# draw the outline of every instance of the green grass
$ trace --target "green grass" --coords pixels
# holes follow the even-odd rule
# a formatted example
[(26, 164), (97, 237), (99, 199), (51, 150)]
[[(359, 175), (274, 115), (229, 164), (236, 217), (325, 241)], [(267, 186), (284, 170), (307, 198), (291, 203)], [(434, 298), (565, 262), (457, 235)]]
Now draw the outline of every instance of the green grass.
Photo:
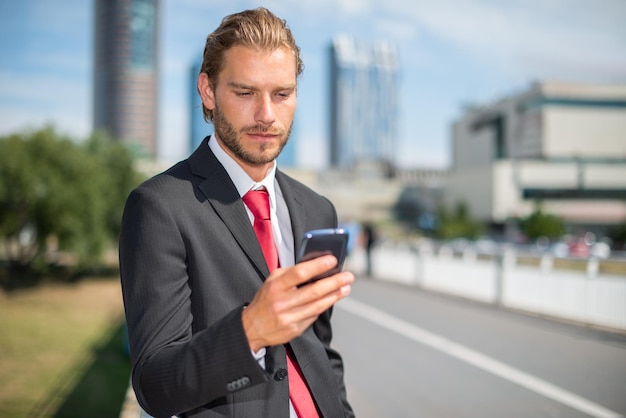
[(124, 327), (123, 329), (121, 295), (118, 279), (87, 280), (72, 284), (45, 284), (35, 288), (7, 292), (0, 290), (0, 417), (44, 417), (67, 418), (77, 417), (104, 418), (118, 416), (128, 384), (130, 370), (129, 361), (123, 349)]

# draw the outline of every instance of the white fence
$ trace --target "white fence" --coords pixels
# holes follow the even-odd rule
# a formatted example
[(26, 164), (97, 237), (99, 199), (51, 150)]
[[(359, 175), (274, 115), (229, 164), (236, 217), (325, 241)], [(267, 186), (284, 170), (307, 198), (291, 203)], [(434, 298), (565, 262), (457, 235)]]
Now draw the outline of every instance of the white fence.
[[(626, 276), (602, 274), (598, 272), (598, 259), (589, 259), (586, 272), (554, 269), (550, 258), (543, 258), (537, 268), (517, 265), (515, 252), (506, 250), (496, 261), (482, 260), (469, 250), (460, 257), (453, 257), (451, 252), (444, 249), (436, 252), (426, 245), (417, 248), (401, 245), (381, 245), (372, 251), (372, 276), (382, 280), (394, 281), (506, 307), (620, 331), (626, 331)], [(364, 252), (358, 249), (348, 258), (347, 267), (359, 275), (365, 272), (366, 261)]]

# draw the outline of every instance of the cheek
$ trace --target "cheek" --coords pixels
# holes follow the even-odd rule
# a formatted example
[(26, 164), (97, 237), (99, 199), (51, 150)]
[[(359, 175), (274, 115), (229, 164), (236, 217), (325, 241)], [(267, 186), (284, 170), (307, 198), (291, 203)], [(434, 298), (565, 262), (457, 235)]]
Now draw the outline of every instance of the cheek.
[(232, 125), (237, 126), (241, 123), (242, 119), (245, 119), (244, 116), (248, 111), (246, 105), (241, 103), (235, 103), (227, 99), (225, 100), (221, 100), (217, 102), (217, 105), (224, 116)]
[(281, 119), (286, 122), (290, 122), (294, 117), (296, 109), (296, 106), (295, 99), (293, 103), (285, 103), (280, 109)]

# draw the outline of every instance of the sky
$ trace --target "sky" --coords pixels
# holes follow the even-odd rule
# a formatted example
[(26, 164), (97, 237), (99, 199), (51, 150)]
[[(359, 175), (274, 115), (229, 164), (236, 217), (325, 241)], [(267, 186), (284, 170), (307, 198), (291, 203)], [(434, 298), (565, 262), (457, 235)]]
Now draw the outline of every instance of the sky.
[[(451, 124), (460, 117), (466, 105), (486, 104), (527, 89), (536, 81), (561, 81), (626, 84), (626, 0), (268, 0), (264, 2), (243, 0), (161, 0), (160, 32), (159, 155), (163, 161), (175, 162), (188, 156), (189, 117), (188, 90), (190, 67), (202, 52), (206, 36), (217, 27), (224, 15), (262, 5), (286, 20), (301, 48), (305, 69), (299, 81), (298, 104), (294, 133), (298, 162), (301, 167), (318, 169), (326, 167), (328, 156), (328, 48), (335, 35), (346, 34), (363, 41), (388, 41), (397, 44), (399, 59), (399, 113), (396, 164), (408, 168), (445, 168), (450, 165)], [(92, 128), (93, 0), (0, 0), (0, 136), (52, 124), (58, 131), (78, 139), (88, 137)]]

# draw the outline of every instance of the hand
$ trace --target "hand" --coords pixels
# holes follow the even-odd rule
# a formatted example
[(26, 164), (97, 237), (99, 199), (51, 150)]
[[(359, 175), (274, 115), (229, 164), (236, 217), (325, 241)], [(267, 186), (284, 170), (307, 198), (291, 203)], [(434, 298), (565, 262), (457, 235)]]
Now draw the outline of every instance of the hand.
[(243, 326), (251, 348), (255, 352), (264, 347), (283, 344), (302, 334), (317, 318), (321, 314), (350, 293), (351, 284), (354, 280), (354, 275), (349, 272), (341, 272), (307, 285), (298, 287), (312, 278), (327, 271), (336, 265), (337, 259), (331, 255), (327, 255), (308, 261), (299, 263), (292, 267), (276, 269), (266, 280), (242, 314)]

